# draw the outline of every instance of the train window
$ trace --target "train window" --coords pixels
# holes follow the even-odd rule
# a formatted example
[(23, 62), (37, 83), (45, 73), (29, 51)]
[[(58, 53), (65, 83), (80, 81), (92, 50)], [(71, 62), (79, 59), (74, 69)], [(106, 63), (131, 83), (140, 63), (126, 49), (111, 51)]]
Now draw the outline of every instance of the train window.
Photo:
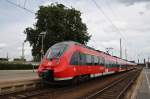
[(109, 60), (108, 67), (111, 68), (112, 66), (112, 64)]
[(45, 56), (49, 59), (56, 58), (59, 58), (62, 54), (63, 56), (63, 53), (67, 50), (68, 46), (67, 44), (56, 44), (58, 45), (54, 45), (51, 47), (50, 48), (47, 52), (46, 55), (48, 56)]
[(124, 65), (122, 63), (121, 68), (124, 68)]
[(111, 68), (112, 66), (112, 64), (109, 60), (109, 64), (108, 67)]
[(94, 65), (94, 57), (95, 56), (91, 55), (92, 62), (91, 65)]
[(114, 63), (113, 61), (111, 65), (112, 67), (113, 69), (114, 67)]
[(99, 58), (99, 65), (104, 65), (104, 58), (100, 57)]
[(86, 65), (92, 65), (92, 56), (87, 54), (86, 55)]
[(109, 61), (105, 60), (105, 66), (108, 67), (108, 62)]
[(80, 60), (79, 65), (86, 65), (86, 55), (84, 53), (80, 53)]
[(119, 64), (119, 67), (122, 67), (122, 64)]
[(99, 65), (99, 60), (97, 56), (94, 56), (94, 65)]
[(116, 66), (118, 69), (119, 67), (119, 63), (117, 61)]
[(96, 65), (99, 65), (99, 57), (97, 57), (97, 61)]
[(115, 64), (113, 64), (115, 68), (117, 67), (116, 64), (116, 62), (113, 63)]
[(126, 64), (123, 64), (123, 68), (126, 68)]
[(101, 64), (101, 59), (102, 58), (98, 57), (99, 63), (100, 66)]
[(79, 52), (75, 52), (72, 56), (71, 59), (70, 64), (73, 65), (78, 65), (79, 63)]
[(114, 61), (113, 63), (113, 67), (115, 68), (116, 67), (116, 63)]
[(111, 62), (109, 60), (108, 64), (108, 68), (111, 68)]
[(113, 62), (110, 62), (111, 65), (110, 65), (113, 69)]

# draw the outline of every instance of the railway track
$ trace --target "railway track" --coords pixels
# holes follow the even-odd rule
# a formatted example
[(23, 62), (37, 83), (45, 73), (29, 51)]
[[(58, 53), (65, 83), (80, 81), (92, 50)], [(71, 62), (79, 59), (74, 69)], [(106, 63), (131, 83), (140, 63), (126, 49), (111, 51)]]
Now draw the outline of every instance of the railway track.
[(133, 72), (128, 74), (127, 76), (118, 80), (117, 80), (109, 85), (105, 87), (104, 88), (97, 91), (93, 93), (86, 97), (86, 99), (122, 99), (122, 98), (124, 95), (126, 91), (133, 83), (140, 73), (141, 70), (137, 70)]
[[(10, 94), (0, 95), (0, 99), (32, 99), (32, 98), (36, 99), (40, 99), (38, 97), (47, 94), (45, 95), (49, 94), (47, 99), (54, 99), (54, 98), (56, 94), (56, 93), (61, 92), (63, 92), (69, 89), (73, 89), (75, 87), (71, 86), (67, 87), (69, 86), (48, 86), (50, 87), (47, 86), (45, 87), (33, 90), (26, 91), (13, 93)], [(37, 97), (35, 98), (33, 97)]]
[[(87, 82), (74, 86), (67, 86), (47, 88), (43, 88), (26, 92), (21, 92), (7, 95), (3, 96), (0, 96), (0, 99), (44, 99), (77, 99), (77, 98), (86, 99), (84, 98), (91, 99), (100, 98), (99, 95), (99, 93), (105, 93), (103, 92), (107, 89), (111, 89), (113, 87), (117, 86), (119, 84), (123, 84), (120, 82), (126, 82), (126, 83), (132, 79), (134, 79), (129, 76), (134, 75), (135, 75), (135, 72), (129, 71), (127, 72), (121, 73), (113, 75), (102, 77), (100, 78), (102, 79), (91, 80)], [(121, 91), (117, 88), (117, 92), (116, 92), (113, 90), (108, 91), (111, 93), (107, 93), (103, 96), (107, 95), (105, 96), (110, 97), (106, 99), (117, 99), (112, 96), (112, 93), (119, 95), (118, 92), (119, 91), (123, 93), (122, 88)], [(102, 90), (100, 92), (95, 92), (95, 88), (98, 88)], [(89, 96), (88, 90), (91, 90), (89, 91), (94, 92), (90, 95)], [(125, 79), (126, 78), (131, 78), (127, 81), (125, 81)], [(94, 85), (99, 84), (98, 87), (94, 86)], [(103, 99), (105, 99), (105, 97), (100, 97)], [(123, 79), (120, 79), (124, 77), (126, 77)], [(92, 84), (93, 86), (89, 86)], [(127, 86), (127, 84), (124, 85)], [(116, 89), (115, 87), (114, 89)], [(88, 97), (87, 95), (88, 93)], [(122, 95), (121, 93), (120, 95)], [(99, 87), (100, 86), (102, 87)]]
[(40, 89), (29, 91), (22, 92), (14, 93), (6, 95), (0, 96), (0, 99), (27, 99), (31, 97), (37, 96), (38, 95), (45, 94), (51, 92), (53, 92), (53, 89), (47, 88), (43, 88), (41, 89)]

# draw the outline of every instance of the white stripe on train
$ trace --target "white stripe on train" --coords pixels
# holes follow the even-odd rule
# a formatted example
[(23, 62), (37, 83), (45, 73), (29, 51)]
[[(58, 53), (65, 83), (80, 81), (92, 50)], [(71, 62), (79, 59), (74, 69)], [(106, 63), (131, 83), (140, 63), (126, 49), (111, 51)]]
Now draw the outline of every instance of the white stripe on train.
[(58, 81), (56, 80), (69, 80), (73, 78), (74, 77), (70, 77), (60, 78), (56, 78), (55, 76), (54, 80)]
[[(90, 76), (91, 78), (100, 76), (105, 75), (107, 75), (115, 73), (115, 71), (109, 71), (111, 72), (98, 73), (94, 74), (90, 74)], [(72, 77), (68, 77), (64, 78), (55, 78), (53, 79), (57, 81), (62, 80), (70, 80), (74, 78)], [(119, 72), (126, 71), (124, 70), (120, 70)], [(129, 70), (130, 70), (130, 69), (129, 68)]]

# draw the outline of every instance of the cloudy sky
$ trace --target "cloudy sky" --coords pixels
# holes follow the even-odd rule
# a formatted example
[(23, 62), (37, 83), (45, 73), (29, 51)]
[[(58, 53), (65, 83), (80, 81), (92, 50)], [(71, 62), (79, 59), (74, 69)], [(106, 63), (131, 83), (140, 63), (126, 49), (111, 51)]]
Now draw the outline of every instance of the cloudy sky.
[[(39, 6), (42, 5), (48, 5), (55, 2), (62, 3), (68, 7), (73, 7), (82, 12), (82, 16), (83, 22), (87, 24), (88, 30), (88, 34), (89, 32), (92, 36), (91, 40), (88, 43), (88, 45), (95, 48), (100, 50), (105, 51), (106, 48), (111, 47), (113, 48), (113, 54), (119, 56), (119, 39), (122, 38), (123, 52), (123, 57), (125, 57), (124, 53), (125, 47), (127, 50), (127, 55), (129, 60), (136, 60), (136, 62), (139, 57), (141, 61), (145, 58), (146, 58), (150, 57), (150, 4), (150, 0), (94, 0), (96, 1), (88, 0), (0, 0), (0, 57), (6, 57), (6, 56), (8, 52), (9, 57), (12, 58), (16, 58), (21, 56), (21, 48), (22, 44), (25, 39), (26, 35), (23, 34), (24, 29), (27, 27), (32, 26), (36, 22), (34, 14), (30, 12), (20, 8), (8, 2), (10, 1), (22, 7), (24, 7), (28, 9), (33, 12), (37, 11)], [(25, 57), (29, 60), (33, 59), (32, 58), (31, 53), (31, 48), (27, 42), (25, 45)]]

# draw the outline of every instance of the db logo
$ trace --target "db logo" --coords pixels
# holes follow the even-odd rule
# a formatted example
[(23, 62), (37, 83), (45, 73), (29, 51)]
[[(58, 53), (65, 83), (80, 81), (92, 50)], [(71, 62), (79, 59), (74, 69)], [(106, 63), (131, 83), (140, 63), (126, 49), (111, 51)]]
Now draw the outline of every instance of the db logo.
[(48, 62), (48, 65), (52, 65), (52, 62)]

